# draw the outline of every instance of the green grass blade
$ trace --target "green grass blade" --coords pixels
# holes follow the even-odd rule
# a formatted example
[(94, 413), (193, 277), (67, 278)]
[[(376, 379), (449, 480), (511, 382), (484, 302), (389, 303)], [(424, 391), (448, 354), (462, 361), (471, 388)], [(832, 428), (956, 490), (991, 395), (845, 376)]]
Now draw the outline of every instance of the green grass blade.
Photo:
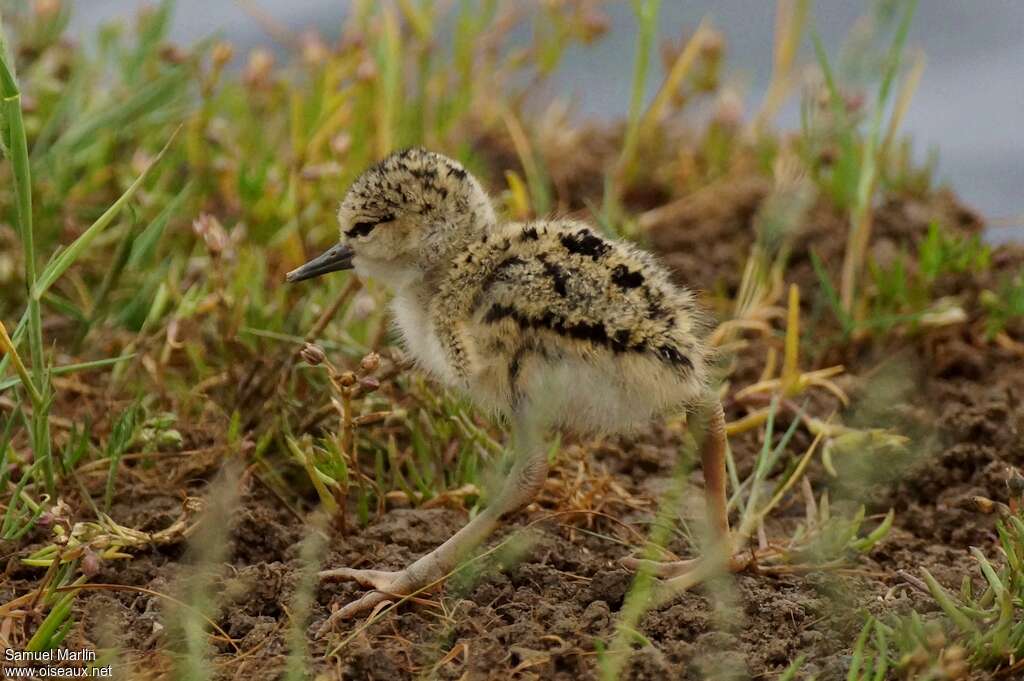
[(842, 305), (837, 292), (831, 281), (825, 268), (819, 257), (815, 251), (811, 250), (810, 255), (812, 266), (817, 277), (822, 291), (824, 294), (831, 310), (843, 328), (844, 335), (848, 335), (853, 329), (853, 323), (849, 315)]
[(128, 263), (130, 267), (137, 268), (149, 262), (160, 240), (171, 217), (179, 213), (185, 201), (191, 194), (195, 186), (194, 182), (189, 182), (181, 190), (134, 240), (132, 244), (131, 254)]
[(968, 635), (978, 635), (978, 629), (968, 616), (963, 613), (953, 599), (948, 593), (926, 569), (922, 568), (924, 579), (932, 596), (956, 627)]
[(629, 110), (625, 138), (618, 164), (618, 170), (626, 179), (630, 175), (639, 142), (639, 137), (650, 57), (651, 48), (657, 32), (657, 21), (660, 8), (660, 0), (632, 0), (638, 24), (638, 31)]
[(856, 640), (852, 653), (850, 667), (846, 679), (849, 681), (860, 681), (861, 677), (860, 673), (865, 661), (865, 648), (867, 639), (873, 627), (873, 618), (869, 617)]
[(854, 541), (851, 545), (853, 549), (861, 553), (867, 553), (880, 541), (886, 537), (891, 528), (894, 521), (894, 510), (890, 508), (882, 523), (864, 538)]
[[(137, 353), (132, 353), (116, 357), (70, 364), (51, 368), (49, 373), (54, 376), (63, 375), (98, 369), (117, 364), (124, 361), (135, 357)], [(21, 383), (20, 378), (14, 378), (4, 381), (0, 381), (0, 392), (1, 392)]]
[(50, 611), (26, 646), (25, 650), (36, 652), (50, 650), (56, 646), (55, 636), (70, 617), (72, 604), (77, 594), (77, 590), (64, 595)]
[[(0, 55), (0, 94), (2, 98), (2, 116), (13, 175), (18, 234), (23, 247), (26, 284), (31, 288), (37, 283), (36, 258), (32, 217), (31, 174), (26, 135), (22, 113), (22, 102), (13, 67), (4, 48)], [(47, 491), (53, 496), (56, 492), (51, 455), (52, 449), (49, 418), (49, 383), (46, 377), (40, 305), (39, 298), (30, 298), (28, 302), (28, 326), (32, 369), (31, 386), (26, 385), (33, 397), (32, 448), (37, 460), (43, 461), (43, 470)]]
[(140, 88), (127, 98), (115, 102), (110, 106), (81, 120), (64, 134), (54, 145), (50, 152), (57, 154), (67, 150), (76, 150), (92, 140), (103, 131), (118, 130), (147, 112), (156, 110), (169, 99), (174, 89), (186, 84), (186, 73), (181, 67), (170, 71)]
[(105, 230), (142, 185), (152, 169), (159, 163), (173, 142), (181, 128), (178, 127), (157, 155), (122, 195), (91, 225), (83, 233), (46, 267), (32, 288), (32, 298), (38, 301), (47, 290), (88, 248), (95, 238)]

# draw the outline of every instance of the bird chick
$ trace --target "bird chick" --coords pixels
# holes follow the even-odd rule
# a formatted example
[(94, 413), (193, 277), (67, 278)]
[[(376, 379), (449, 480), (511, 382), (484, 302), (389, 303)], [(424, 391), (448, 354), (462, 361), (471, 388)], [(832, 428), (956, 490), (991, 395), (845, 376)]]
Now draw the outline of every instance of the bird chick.
[[(339, 210), (341, 243), (286, 276), (291, 283), (352, 267), (359, 276), (376, 278), (393, 289), (392, 313), (405, 346), (418, 365), (446, 385), (468, 393), (477, 404), (510, 420), (515, 462), (496, 499), (448, 541), (399, 572), (339, 568), (321, 573), (322, 579), (352, 579), (373, 590), (341, 609), (341, 617), (357, 614), (385, 600), (414, 593), (444, 578), (467, 552), (486, 539), (503, 516), (529, 503), (545, 481), (548, 463), (542, 435), (554, 427), (586, 435), (624, 432), (672, 411), (703, 409), (709, 414), (702, 454), (709, 519), (714, 535), (726, 545), (728, 533), (724, 466), (725, 432), (721, 405), (708, 387), (711, 353), (705, 341), (710, 324), (690, 292), (671, 283), (669, 274), (650, 255), (629, 244), (604, 238), (585, 224), (574, 220), (542, 220), (525, 223), (500, 223), (480, 183), (455, 160), (416, 147), (392, 155), (364, 172), (353, 184)], [(658, 572), (664, 576), (683, 566), (673, 564)]]

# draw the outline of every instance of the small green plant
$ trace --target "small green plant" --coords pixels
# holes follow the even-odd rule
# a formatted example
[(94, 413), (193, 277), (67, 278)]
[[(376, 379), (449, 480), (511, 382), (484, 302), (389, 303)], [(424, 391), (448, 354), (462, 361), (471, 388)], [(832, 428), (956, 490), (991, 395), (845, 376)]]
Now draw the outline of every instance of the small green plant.
[(862, 333), (881, 334), (900, 327), (918, 328), (924, 326), (937, 326), (965, 320), (964, 301), (951, 298), (941, 299), (936, 296), (936, 284), (944, 277), (959, 274), (979, 274), (990, 269), (991, 249), (978, 235), (961, 236), (944, 229), (937, 223), (932, 222), (926, 235), (912, 254), (903, 248), (886, 265), (869, 259), (867, 270), (869, 286), (863, 288), (859, 302), (861, 312), (851, 315), (843, 306), (820, 259), (812, 251), (811, 258), (824, 301), (839, 323), (845, 338)]
[(364, 474), (359, 465), (357, 428), (383, 421), (390, 413), (385, 411), (356, 415), (354, 402), (376, 391), (381, 385), (374, 375), (382, 361), (376, 353), (370, 353), (361, 360), (358, 371), (340, 371), (328, 360), (324, 351), (317, 345), (306, 343), (299, 354), (309, 366), (324, 368), (333, 394), (332, 403), (339, 419), (338, 438), (324, 440), (318, 455), (310, 453), (291, 437), (287, 435), (287, 445), (294, 457), (305, 469), (325, 508), (344, 531), (346, 524), (346, 504), (352, 478), (360, 491), (362, 499), (360, 507), (365, 508), (367, 485), (376, 487), (376, 477)]
[(135, 403), (123, 412), (116, 421), (107, 444), (106, 453), (106, 458), (108, 462), (108, 472), (104, 496), (104, 509), (109, 512), (113, 498), (117, 473), (121, 458), (132, 442), (135, 434), (136, 426), (140, 410), (139, 404)]
[[(906, 572), (901, 573), (907, 584), (932, 598), (939, 612), (923, 615), (915, 611), (905, 615), (890, 615), (868, 621), (864, 630), (875, 632), (870, 646), (859, 645), (876, 666), (885, 665), (904, 678), (926, 681), (964, 678), (968, 670), (999, 670), (1001, 676), (1012, 679), (1024, 669), (1021, 657), (1024, 646), (1024, 519), (1021, 515), (1021, 484), (1014, 490), (1011, 483), (1011, 506), (990, 502), (978, 505), (988, 511), (999, 510), (1002, 516), (996, 526), (1000, 559), (996, 565), (979, 548), (970, 549), (978, 570), (978, 579), (965, 574), (958, 592), (949, 591), (925, 568), (921, 568), (921, 578)], [(862, 675), (851, 678), (864, 679), (871, 677)], [(975, 586), (980, 579), (982, 586), (980, 590)]]
[(825, 86), (804, 102), (802, 113), (805, 158), (814, 178), (836, 205), (851, 215), (839, 289), (839, 301), (848, 314), (854, 314), (872, 233), (874, 197), (887, 161), (886, 153), (920, 75), (905, 78), (903, 89), (891, 114), (887, 134), (883, 128), (883, 121), (890, 108), (889, 101), (904, 58), (904, 47), (916, 6), (916, 0), (908, 0), (880, 7), (875, 17), (876, 32), (882, 35), (887, 24), (893, 24), (890, 42), (877, 69), (865, 69), (858, 61), (866, 58), (870, 52), (843, 55), (856, 67), (878, 77), (877, 94), (874, 99), (866, 132), (862, 132), (861, 95), (844, 89), (817, 34), (812, 34), (815, 51)]
[(987, 313), (985, 327), (988, 337), (992, 338), (1006, 330), (1008, 324), (1016, 320), (1024, 319), (1024, 271), (1013, 277), (1009, 277), (1003, 280), (997, 292), (983, 291), (980, 296), (981, 302)]
[(902, 323), (942, 323), (941, 313), (951, 308), (951, 303), (944, 306), (942, 301), (937, 301), (933, 287), (942, 276), (954, 274), (986, 272), (990, 262), (990, 248), (982, 242), (979, 235), (963, 236), (948, 233), (932, 222), (925, 238), (918, 246), (916, 256), (912, 257), (905, 252), (899, 253), (890, 264), (884, 266), (874, 262), (868, 263), (872, 288), (864, 297), (870, 312), (860, 325), (878, 331), (883, 331)]
[(990, 266), (991, 250), (978, 234), (963, 237), (947, 233), (934, 221), (930, 224), (926, 238), (919, 244), (917, 261), (921, 277), (926, 283), (931, 284), (942, 275), (952, 273), (975, 273), (987, 270)]

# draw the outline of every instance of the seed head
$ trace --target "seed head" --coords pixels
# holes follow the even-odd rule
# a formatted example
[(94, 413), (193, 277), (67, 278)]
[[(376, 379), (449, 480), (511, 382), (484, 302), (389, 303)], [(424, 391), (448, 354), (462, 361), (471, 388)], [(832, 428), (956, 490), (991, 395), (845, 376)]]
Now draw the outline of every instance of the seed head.
[(368, 374), (375, 372), (379, 368), (381, 361), (380, 355), (372, 351), (361, 359), (360, 366), (363, 371)]
[(589, 44), (595, 41), (607, 33), (610, 27), (611, 23), (607, 14), (597, 7), (587, 7), (582, 16), (581, 22), (583, 43)]
[(723, 34), (719, 31), (712, 29), (706, 29), (700, 44), (701, 55), (706, 59), (711, 60), (718, 59), (723, 53), (725, 46), (725, 40)]
[(245, 82), (252, 87), (261, 88), (267, 87), (270, 83), (270, 77), (274, 64), (274, 58), (271, 52), (264, 49), (256, 49), (251, 52), (243, 76)]
[(963, 660), (966, 656), (966, 650), (962, 647), (958, 645), (953, 645), (946, 649), (943, 656), (945, 661), (956, 661)]
[(377, 67), (373, 59), (368, 56), (367, 55), (359, 64), (356, 70), (356, 79), (362, 82), (371, 82), (377, 78), (378, 72)]
[(93, 577), (100, 571), (100, 558), (89, 547), (85, 547), (80, 567), (82, 572), (86, 577)]
[(363, 393), (372, 393), (379, 389), (380, 385), (379, 380), (371, 376), (365, 376), (358, 381)]
[(732, 130), (736, 128), (742, 123), (743, 115), (743, 102), (739, 95), (734, 89), (726, 88), (721, 93), (717, 101), (713, 119), (715, 123), (724, 128)]
[(327, 46), (316, 31), (311, 30), (303, 33), (300, 38), (301, 52), (303, 62), (308, 66), (314, 67), (323, 63), (329, 58), (330, 52)]
[(220, 41), (212, 48), (211, 58), (214, 68), (219, 69), (223, 68), (234, 56), (234, 48), (231, 42), (224, 41)]
[(164, 62), (177, 65), (185, 62), (189, 58), (189, 54), (179, 46), (172, 43), (168, 43), (161, 46), (159, 54), (161, 58)]
[(1008, 475), (1006, 483), (1012, 498), (1019, 498), (1024, 496), (1024, 477), (1016, 467), (1008, 467), (1007, 471)]
[(356, 376), (353, 372), (349, 371), (344, 371), (338, 378), (338, 384), (345, 388), (348, 388), (356, 384), (357, 380)]
[(866, 97), (862, 91), (856, 91), (843, 94), (843, 103), (848, 114), (855, 114), (859, 112), (863, 109)]
[(322, 348), (315, 344), (309, 343), (307, 342), (303, 347), (300, 353), (303, 360), (308, 364), (312, 366), (317, 366), (326, 361), (326, 355)]
[(934, 629), (927, 635), (927, 642), (930, 649), (935, 650), (941, 649), (946, 644), (946, 635), (939, 629)]
[(230, 247), (230, 239), (226, 231), (217, 218), (207, 213), (203, 213), (193, 221), (193, 230), (198, 236), (202, 237), (208, 249), (213, 256), (217, 257), (225, 253)]
[(350, 150), (352, 143), (352, 138), (350, 134), (346, 132), (342, 132), (332, 137), (330, 144), (332, 152), (338, 156), (343, 156)]
[(48, 20), (54, 17), (59, 11), (61, 7), (61, 0), (36, 0), (33, 4), (33, 11), (35, 15), (41, 19)]
[(984, 514), (991, 514), (995, 509), (995, 502), (988, 498), (978, 495), (976, 495), (969, 498), (969, 504), (976, 510)]

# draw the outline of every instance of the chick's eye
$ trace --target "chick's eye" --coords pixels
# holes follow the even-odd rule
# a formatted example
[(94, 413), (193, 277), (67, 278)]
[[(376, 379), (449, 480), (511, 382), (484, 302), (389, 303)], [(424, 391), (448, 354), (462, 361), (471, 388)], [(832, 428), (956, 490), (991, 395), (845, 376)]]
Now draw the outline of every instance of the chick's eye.
[(377, 225), (379, 223), (371, 222), (360, 222), (353, 225), (350, 229), (346, 231), (346, 236), (354, 238), (368, 235)]
[(376, 227), (394, 221), (394, 215), (388, 214), (376, 220), (358, 222), (352, 225), (350, 229), (345, 232), (346, 236), (350, 238), (356, 238), (369, 235)]

